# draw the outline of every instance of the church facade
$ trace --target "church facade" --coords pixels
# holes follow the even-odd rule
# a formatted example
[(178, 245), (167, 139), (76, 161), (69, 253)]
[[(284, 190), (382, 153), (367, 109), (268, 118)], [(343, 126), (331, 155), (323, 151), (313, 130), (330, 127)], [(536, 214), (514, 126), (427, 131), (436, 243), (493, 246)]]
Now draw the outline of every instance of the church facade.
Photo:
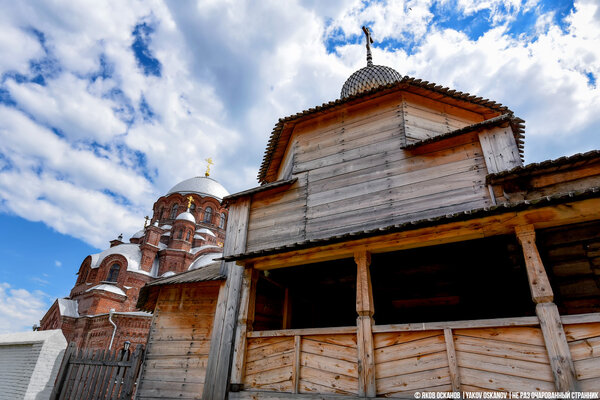
[(207, 176), (188, 179), (177, 184), (155, 202), (151, 219), (147, 217), (146, 226), (131, 237), (128, 244), (122, 241), (122, 236), (110, 242), (110, 247), (100, 253), (90, 255), (84, 259), (77, 274), (77, 279), (68, 297), (57, 299), (42, 319), (40, 330), (61, 329), (69, 342), (75, 342), (80, 348), (97, 349), (120, 348), (126, 340), (133, 344), (146, 344), (152, 317), (151, 313), (140, 311), (136, 308), (139, 292), (144, 285), (162, 277), (168, 277), (186, 271), (201, 268), (211, 263), (213, 259), (221, 256), (227, 220), (227, 209), (221, 206), (221, 199), (229, 194), (227, 190), (215, 180)]

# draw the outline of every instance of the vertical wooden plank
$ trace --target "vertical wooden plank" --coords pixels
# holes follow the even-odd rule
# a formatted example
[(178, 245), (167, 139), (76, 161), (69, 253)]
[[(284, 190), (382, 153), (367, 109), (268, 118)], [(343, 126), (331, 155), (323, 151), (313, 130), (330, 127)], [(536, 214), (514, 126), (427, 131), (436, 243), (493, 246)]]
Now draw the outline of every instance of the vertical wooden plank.
[(80, 349), (77, 354), (74, 361), (74, 370), (70, 376), (73, 377), (73, 380), (70, 379), (70, 384), (68, 385), (68, 389), (66, 393), (65, 399), (72, 399), (76, 400), (77, 398), (75, 395), (77, 388), (79, 382), (83, 371), (84, 366), (80, 363), (84, 358), (84, 350)]
[[(100, 364), (95, 366), (93, 374), (91, 376), (92, 383), (88, 385), (87, 389), (83, 396), (84, 399), (94, 399), (94, 392), (99, 380), (101, 377), (101, 372), (104, 366)], [(98, 350), (96, 353), (95, 360), (101, 363), (104, 359), (105, 350)]]
[(542, 303), (536, 305), (536, 313), (539, 320), (555, 381), (556, 389), (562, 392), (573, 391), (578, 391), (575, 370), (570, 351), (557, 307), (554, 303)]
[(116, 367), (113, 367), (114, 362), (117, 361), (117, 355), (116, 351), (112, 352), (109, 351), (106, 358), (104, 362), (106, 366), (102, 379), (98, 388), (98, 398), (104, 399), (104, 398), (108, 397), (107, 392), (107, 388), (111, 380), (111, 377)]
[(460, 383), (460, 378), (456, 355), (452, 330), (449, 328), (444, 329), (444, 334), (446, 345), (446, 349), (449, 367), (449, 371), (451, 380), (452, 390), (454, 392), (461, 392)]
[(282, 325), (282, 329), (290, 329), (291, 325), (291, 304), (290, 297), (289, 288), (286, 287), (284, 290), (283, 312)]
[(74, 342), (70, 342), (63, 356), (62, 362), (57, 375), (56, 381), (50, 396), (50, 400), (57, 400), (66, 381), (68, 368), (71, 358), (76, 350), (76, 346)]
[(357, 323), (357, 338), (359, 373), (359, 396), (375, 397), (376, 393), (375, 364), (374, 357), (374, 347), (372, 329), (373, 322), (372, 317), (374, 311), (371, 280), (369, 270), (371, 259), (370, 253), (363, 249), (354, 253), (355, 261), (357, 265), (357, 283), (356, 310), (358, 314)]
[(117, 397), (113, 395), (113, 390), (117, 381), (122, 375), (122, 368), (117, 365), (125, 358), (127, 353), (123, 351), (115, 350), (115, 361), (113, 365), (112, 371), (109, 378), (108, 386), (106, 392), (106, 399), (114, 399)]
[(482, 131), (479, 135), (479, 138), (486, 165), (489, 173), (494, 173), (511, 169), (522, 165), (517, 146), (511, 127), (497, 127)]
[(86, 385), (79, 398), (82, 399), (87, 399), (89, 395), (91, 389), (94, 384), (99, 366), (99, 365), (94, 364), (99, 361), (99, 357), (101, 352), (102, 351), (98, 350), (92, 352), (91, 359), (89, 360), (93, 363), (89, 367), (90, 369), (88, 373), (88, 381)]
[(230, 380), (232, 384), (241, 384), (244, 379), (245, 356), (247, 340), (247, 334), (249, 327), (253, 324), (255, 303), (254, 299), (256, 292), (256, 282), (258, 278), (258, 272), (251, 267), (247, 267), (244, 272), (240, 305), (240, 309), (238, 315), (238, 323), (235, 335), (235, 341), (231, 376)]
[(93, 350), (88, 349), (84, 351), (84, 355), (81, 361), (80, 369), (81, 373), (80, 373), (78, 378), (75, 383), (73, 390), (76, 399), (81, 399), (84, 390), (87, 383), (89, 385), (88, 379), (87, 379), (90, 367), (91, 366), (87, 362), (93, 360)]
[(522, 246), (526, 267), (532, 298), (535, 303), (553, 302), (553, 292), (535, 242), (536, 237), (533, 225), (515, 226), (515, 232), (518, 240)]
[[(120, 393), (123, 383), (125, 372), (128, 369), (130, 369), (130, 367), (124, 365), (120, 365), (117, 369), (118, 372), (114, 382), (115, 384), (111, 398), (115, 400), (120, 399)], [(131, 356), (128, 351), (121, 350), (121, 364), (125, 364)]]
[(299, 393), (300, 369), (300, 360), (301, 338), (298, 334), (294, 338), (294, 360), (292, 372), (292, 381), (293, 393)]
[[(221, 270), (227, 274), (226, 286), (226, 293), (220, 299), (217, 305), (212, 335), (206, 375), (202, 398), (214, 400), (221, 400), (226, 398), (230, 373), (230, 365), (232, 358), (234, 335), (237, 324), (237, 317), (240, 301), (240, 295), (244, 272), (243, 268), (232, 262), (223, 262)], [(245, 252), (246, 247), (247, 229), (250, 205), (250, 197), (238, 199), (229, 209), (229, 218), (224, 249), (224, 256)]]
[(130, 367), (128, 367), (126, 375), (124, 380), (125, 382), (121, 392), (120, 400), (127, 400), (131, 399), (133, 392), (134, 385), (140, 368), (141, 360), (143, 353), (143, 348), (141, 344), (138, 344), (135, 350), (132, 354), (130, 358)]
[(554, 377), (556, 389), (560, 391), (575, 391), (577, 383), (573, 361), (557, 307), (553, 302), (553, 292), (535, 241), (535, 230), (533, 225), (515, 226), (515, 232), (523, 250), (532, 298), (536, 304), (536, 311), (544, 339)]

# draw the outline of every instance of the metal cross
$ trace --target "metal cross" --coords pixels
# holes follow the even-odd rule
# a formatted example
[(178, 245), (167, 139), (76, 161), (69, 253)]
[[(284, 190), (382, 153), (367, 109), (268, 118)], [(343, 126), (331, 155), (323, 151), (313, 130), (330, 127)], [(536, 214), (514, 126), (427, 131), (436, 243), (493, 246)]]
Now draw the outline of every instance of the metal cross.
[(193, 202), (193, 199), (191, 195), (187, 197), (188, 201), (188, 210), (190, 209)]
[(368, 67), (373, 65), (372, 61), (372, 57), (370, 44), (374, 43), (374, 42), (371, 36), (371, 33), (368, 27), (364, 26), (363, 25), (362, 29), (366, 36), (367, 59), (367, 63)]
[(145, 216), (144, 218), (145, 218), (144, 228), (147, 227), (149, 219), (150, 219), (149, 216)]
[(204, 160), (207, 162), (207, 168), (205, 174), (206, 177), (209, 177), (210, 173), (210, 166), (214, 164), (212, 160), (212, 158), (208, 158)]

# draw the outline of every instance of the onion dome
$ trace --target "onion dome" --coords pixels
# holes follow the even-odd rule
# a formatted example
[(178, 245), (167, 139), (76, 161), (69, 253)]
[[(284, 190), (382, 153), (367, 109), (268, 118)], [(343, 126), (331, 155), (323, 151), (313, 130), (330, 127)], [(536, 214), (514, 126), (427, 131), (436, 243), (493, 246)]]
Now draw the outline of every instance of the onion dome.
[(176, 217), (176, 220), (183, 220), (191, 222), (195, 224), (196, 222), (196, 221), (194, 217), (190, 212), (189, 207), (187, 211), (180, 214)]
[(367, 62), (367, 66), (356, 71), (347, 79), (342, 88), (340, 98), (345, 98), (351, 96), (382, 86), (394, 83), (399, 81), (403, 78), (397, 71), (389, 67), (380, 65), (373, 65), (370, 45), (373, 43), (370, 30), (363, 25), (362, 29), (366, 36)]
[(344, 98), (364, 92), (377, 87), (383, 86), (400, 81), (402, 77), (397, 71), (389, 67), (380, 65), (369, 65), (356, 71), (346, 80), (341, 91), (341, 98)]
[(220, 200), (230, 193), (219, 183), (213, 179), (208, 177), (198, 177), (188, 179), (181, 182), (172, 187), (167, 193), (167, 195), (174, 193), (182, 193), (180, 194), (194, 193), (211, 196)]

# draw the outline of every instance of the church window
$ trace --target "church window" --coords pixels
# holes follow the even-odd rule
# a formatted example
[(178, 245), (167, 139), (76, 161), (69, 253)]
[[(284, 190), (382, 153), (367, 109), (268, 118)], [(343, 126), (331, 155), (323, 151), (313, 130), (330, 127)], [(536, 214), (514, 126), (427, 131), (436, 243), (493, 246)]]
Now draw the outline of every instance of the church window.
[(224, 228), (225, 226), (226, 217), (225, 213), (221, 213), (220, 215), (220, 219), (219, 228)]
[(160, 220), (163, 218), (164, 208), (165, 207), (161, 207), (159, 210), (159, 211), (157, 216), (159, 221)]
[(170, 219), (175, 219), (177, 217), (178, 205), (179, 204), (174, 204), (171, 210), (170, 217)]
[(188, 230), (186, 235), (186, 239), (184, 240), (189, 241), (190, 239), (190, 231)]
[(83, 283), (86, 282), (86, 277), (87, 279), (88, 272), (87, 268), (85, 268), (81, 270), (79, 279), (79, 283)]
[(212, 211), (213, 211), (211, 207), (207, 207), (205, 210), (203, 222), (210, 223), (211, 223), (212, 217)]
[(120, 265), (115, 263), (111, 266), (107, 279), (108, 282), (117, 282), (119, 273), (120, 271)]
[(183, 235), (183, 231), (181, 228), (178, 232), (177, 239), (181, 239)]

